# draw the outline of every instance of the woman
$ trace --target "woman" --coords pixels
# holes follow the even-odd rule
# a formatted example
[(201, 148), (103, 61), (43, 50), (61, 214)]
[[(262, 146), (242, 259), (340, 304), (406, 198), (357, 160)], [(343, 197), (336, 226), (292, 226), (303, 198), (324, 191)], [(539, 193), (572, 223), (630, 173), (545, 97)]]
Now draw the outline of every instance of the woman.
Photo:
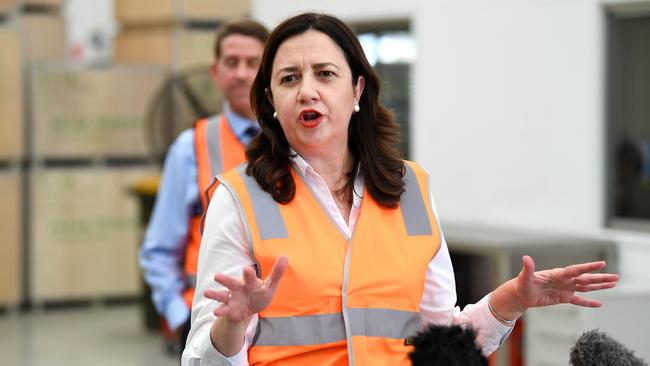
[(457, 309), (451, 260), (435, 214), (426, 173), (414, 163), (402, 161), (395, 149), (398, 129), (390, 113), (378, 103), (379, 82), (352, 31), (339, 20), (327, 15), (308, 13), (289, 18), (275, 29), (268, 40), (250, 98), (263, 132), (247, 149), (247, 165), (221, 175), (207, 217), (199, 261), (197, 290), (192, 311), (192, 328), (183, 359), (184, 364), (280, 365), (408, 365), (409, 338), (428, 323), (450, 323), (473, 326), (478, 332), (477, 342), (488, 355), (508, 336), (516, 319), (529, 307), (566, 303), (594, 307), (601, 303), (581, 297), (575, 293), (614, 287), (618, 276), (588, 273), (605, 267), (604, 261), (534, 273), (533, 259), (524, 256), (522, 272), (471, 307)]

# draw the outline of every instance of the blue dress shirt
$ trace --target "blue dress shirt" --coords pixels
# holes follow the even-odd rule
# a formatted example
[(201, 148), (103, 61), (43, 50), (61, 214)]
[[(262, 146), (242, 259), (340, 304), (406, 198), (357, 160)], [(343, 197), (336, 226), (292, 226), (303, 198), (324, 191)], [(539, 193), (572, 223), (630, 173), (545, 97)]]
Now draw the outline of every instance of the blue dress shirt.
[[(153, 302), (158, 312), (165, 317), (171, 329), (176, 329), (189, 319), (190, 311), (182, 296), (186, 283), (184, 279), (183, 261), (190, 227), (190, 219), (201, 207), (197, 177), (197, 163), (194, 142), (194, 129), (189, 129), (182, 132), (170, 147), (165, 161), (158, 193), (140, 253), (140, 263), (145, 280), (151, 289)], [(238, 139), (246, 146), (258, 132), (260, 127), (257, 123), (231, 111), (226, 102), (224, 109), (229, 125)]]

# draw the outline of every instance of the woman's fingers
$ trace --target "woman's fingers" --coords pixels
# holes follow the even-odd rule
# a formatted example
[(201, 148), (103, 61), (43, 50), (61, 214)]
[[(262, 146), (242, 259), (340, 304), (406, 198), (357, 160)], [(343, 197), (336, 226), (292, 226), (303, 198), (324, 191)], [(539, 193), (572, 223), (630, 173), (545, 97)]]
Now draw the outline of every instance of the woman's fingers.
[(596, 271), (603, 269), (606, 265), (606, 261), (599, 261), (597, 262), (593, 262), (578, 264), (571, 265), (564, 268), (566, 274), (570, 277), (578, 277), (584, 274)]
[(229, 315), (230, 308), (227, 304), (223, 304), (219, 306), (213, 311), (213, 314), (217, 317), (223, 317)]
[(575, 296), (571, 299), (570, 303), (574, 305), (586, 307), (591, 307), (593, 308), (602, 306), (602, 302), (595, 300), (576, 295), (573, 295)]
[(234, 319), (239, 319), (262, 310), (268, 306), (272, 299), (279, 282), (288, 265), (288, 258), (285, 256), (280, 256), (276, 261), (269, 276), (264, 282), (256, 276), (253, 266), (245, 267), (243, 271), (242, 278), (239, 279), (219, 273), (214, 276), (214, 280), (226, 288), (225, 290), (218, 290), (208, 289), (204, 291), (204, 295), (208, 298), (222, 303), (212, 313), (218, 317), (228, 316)]
[(616, 286), (617, 282), (603, 282), (605, 283), (601, 283), (582, 285), (576, 285), (575, 291), (581, 292), (585, 292), (594, 291), (612, 288)]
[(222, 303), (227, 303), (231, 295), (229, 290), (224, 290), (220, 291), (208, 289), (204, 292), (205, 297), (215, 300)]
[(221, 303), (213, 312), (214, 316), (220, 317), (228, 314), (229, 309), (228, 305), (228, 301), (231, 297), (231, 292), (228, 290), (222, 290), (218, 291), (216, 290), (208, 289), (204, 291), (204, 296), (213, 300), (217, 301)]
[(243, 276), (244, 286), (250, 291), (256, 290), (257, 289), (261, 286), (262, 282), (256, 275), (255, 271), (253, 267), (245, 267), (243, 271)]
[(618, 280), (618, 274), (597, 274), (585, 273), (576, 278), (575, 279), (576, 284), (582, 285), (586, 285), (598, 283), (617, 282)]
[(276, 261), (273, 266), (271, 273), (265, 281), (268, 287), (274, 291), (277, 287), (281, 278), (286, 270), (288, 266), (288, 256), (280, 256)]
[(224, 286), (232, 291), (240, 291), (243, 286), (244, 285), (241, 280), (236, 278), (219, 273), (218, 273), (214, 276), (214, 280), (218, 283)]
[(533, 274), (535, 271), (535, 264), (533, 260), (530, 256), (526, 255), (525, 254), (522, 258), (522, 269), (519, 276), (523, 278), (528, 279), (532, 278)]

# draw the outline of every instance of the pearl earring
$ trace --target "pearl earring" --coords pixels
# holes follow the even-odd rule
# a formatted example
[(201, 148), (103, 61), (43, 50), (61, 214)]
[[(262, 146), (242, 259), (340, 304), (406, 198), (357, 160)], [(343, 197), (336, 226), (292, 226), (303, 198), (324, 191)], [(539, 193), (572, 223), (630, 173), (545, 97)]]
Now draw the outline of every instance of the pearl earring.
[(360, 111), (360, 106), (357, 104), (356, 103), (353, 107), (354, 112), (357, 113)]
[(277, 111), (274, 111), (273, 115), (274, 116), (272, 117), (277, 119), (278, 114)]

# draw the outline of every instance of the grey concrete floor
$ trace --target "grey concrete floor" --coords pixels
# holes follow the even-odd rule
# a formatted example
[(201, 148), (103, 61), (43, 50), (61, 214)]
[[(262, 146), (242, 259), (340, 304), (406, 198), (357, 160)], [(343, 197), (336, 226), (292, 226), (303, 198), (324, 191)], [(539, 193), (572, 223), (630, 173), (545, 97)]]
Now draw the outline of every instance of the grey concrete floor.
[(141, 311), (139, 305), (97, 306), (82, 308), (32, 311), (23, 313), (11, 313), (0, 316), (0, 365), (13, 366), (117, 366), (170, 366), (179, 364), (178, 358), (167, 354), (161, 336), (146, 331), (143, 324)]

